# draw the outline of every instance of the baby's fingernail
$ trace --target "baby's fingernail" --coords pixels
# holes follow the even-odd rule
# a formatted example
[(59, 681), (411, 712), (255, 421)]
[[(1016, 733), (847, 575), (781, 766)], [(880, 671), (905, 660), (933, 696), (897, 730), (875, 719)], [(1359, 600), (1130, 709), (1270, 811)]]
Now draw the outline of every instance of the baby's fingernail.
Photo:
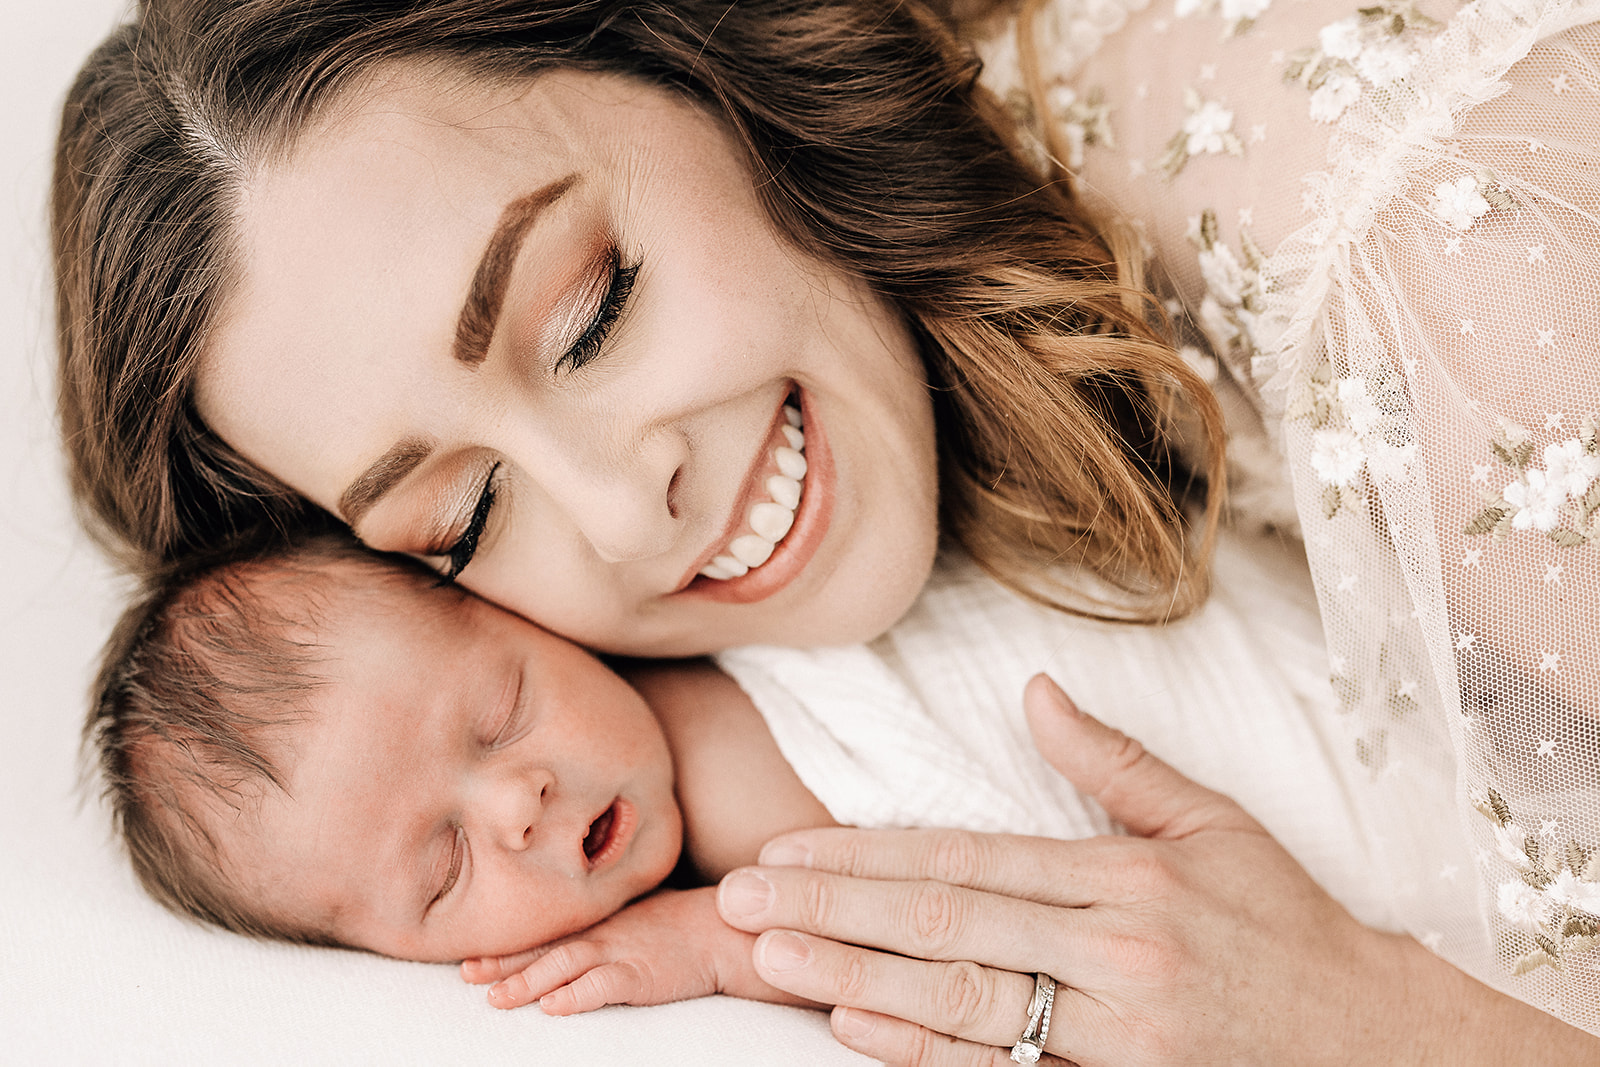
[(811, 951), (806, 941), (791, 933), (777, 932), (765, 936), (760, 943), (760, 959), (769, 971), (779, 973), (795, 971), (807, 966), (811, 959)]
[(812, 858), (810, 849), (796, 842), (786, 841), (776, 841), (766, 845), (761, 851), (758, 861), (765, 866), (794, 867), (810, 867)]
[(863, 1040), (871, 1035), (876, 1025), (875, 1017), (867, 1014), (840, 1007), (835, 1009), (832, 1020), (834, 1030), (842, 1037), (857, 1040)]
[(720, 885), (718, 897), (721, 910), (729, 916), (748, 918), (758, 916), (771, 906), (774, 896), (774, 888), (766, 878), (755, 872), (744, 871), (727, 876)]

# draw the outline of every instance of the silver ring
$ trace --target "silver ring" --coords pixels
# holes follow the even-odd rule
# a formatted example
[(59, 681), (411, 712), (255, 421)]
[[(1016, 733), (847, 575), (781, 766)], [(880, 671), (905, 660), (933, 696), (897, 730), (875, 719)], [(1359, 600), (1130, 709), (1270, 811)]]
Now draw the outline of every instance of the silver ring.
[(1012, 1048), (1010, 1058), (1018, 1064), (1033, 1064), (1038, 1062), (1042, 1055), (1048, 1034), (1057, 986), (1056, 980), (1043, 972), (1036, 972), (1035, 977), (1035, 988), (1028, 1008), (1029, 1020), (1026, 1029)]

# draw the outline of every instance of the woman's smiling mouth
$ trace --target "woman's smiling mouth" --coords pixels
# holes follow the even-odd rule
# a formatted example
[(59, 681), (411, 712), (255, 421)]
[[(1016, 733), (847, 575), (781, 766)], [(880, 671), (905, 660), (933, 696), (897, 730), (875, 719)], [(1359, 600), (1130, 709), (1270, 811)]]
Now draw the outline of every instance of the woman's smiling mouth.
[(752, 477), (752, 484), (740, 506), (744, 512), (729, 538), (699, 570), (683, 591), (710, 599), (729, 602), (761, 601), (785, 586), (806, 566), (826, 530), (831, 511), (831, 456), (804, 394), (797, 387), (786, 397)]

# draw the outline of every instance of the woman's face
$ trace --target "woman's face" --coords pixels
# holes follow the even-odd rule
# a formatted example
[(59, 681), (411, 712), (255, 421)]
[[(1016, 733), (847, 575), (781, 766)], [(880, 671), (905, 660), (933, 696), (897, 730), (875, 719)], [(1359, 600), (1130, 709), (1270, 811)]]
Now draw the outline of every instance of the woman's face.
[(738, 148), (713, 119), (671, 94), (618, 77), (560, 71), (517, 86), (473, 86), (408, 67), (383, 70), (246, 185), (238, 218), (241, 268), (197, 378), (197, 403), (208, 425), (245, 456), (348, 522), (369, 546), (423, 556), (470, 588), (562, 634), (602, 650), (655, 655), (693, 654), (741, 643), (840, 643), (877, 635), (905, 610), (926, 578), (936, 545), (937, 485), (933, 417), (914, 340), (895, 311), (861, 284), (782, 242), (759, 203)]

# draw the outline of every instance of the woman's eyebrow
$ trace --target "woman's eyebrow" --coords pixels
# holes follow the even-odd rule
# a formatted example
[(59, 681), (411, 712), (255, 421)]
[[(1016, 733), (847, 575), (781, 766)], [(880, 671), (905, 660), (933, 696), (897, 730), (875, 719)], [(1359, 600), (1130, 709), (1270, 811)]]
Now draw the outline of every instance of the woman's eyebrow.
[(476, 269), (467, 298), (458, 319), (453, 352), (456, 359), (469, 366), (476, 366), (486, 357), (502, 305), (509, 276), (524, 237), (543, 210), (558, 200), (576, 181), (577, 175), (569, 175), (509, 203), (503, 210)]
[(432, 454), (433, 444), (419, 438), (406, 438), (392, 446), (349, 485), (341, 495), (337, 504), (338, 511), (350, 526), (355, 527), (360, 520), (381, 498)]

